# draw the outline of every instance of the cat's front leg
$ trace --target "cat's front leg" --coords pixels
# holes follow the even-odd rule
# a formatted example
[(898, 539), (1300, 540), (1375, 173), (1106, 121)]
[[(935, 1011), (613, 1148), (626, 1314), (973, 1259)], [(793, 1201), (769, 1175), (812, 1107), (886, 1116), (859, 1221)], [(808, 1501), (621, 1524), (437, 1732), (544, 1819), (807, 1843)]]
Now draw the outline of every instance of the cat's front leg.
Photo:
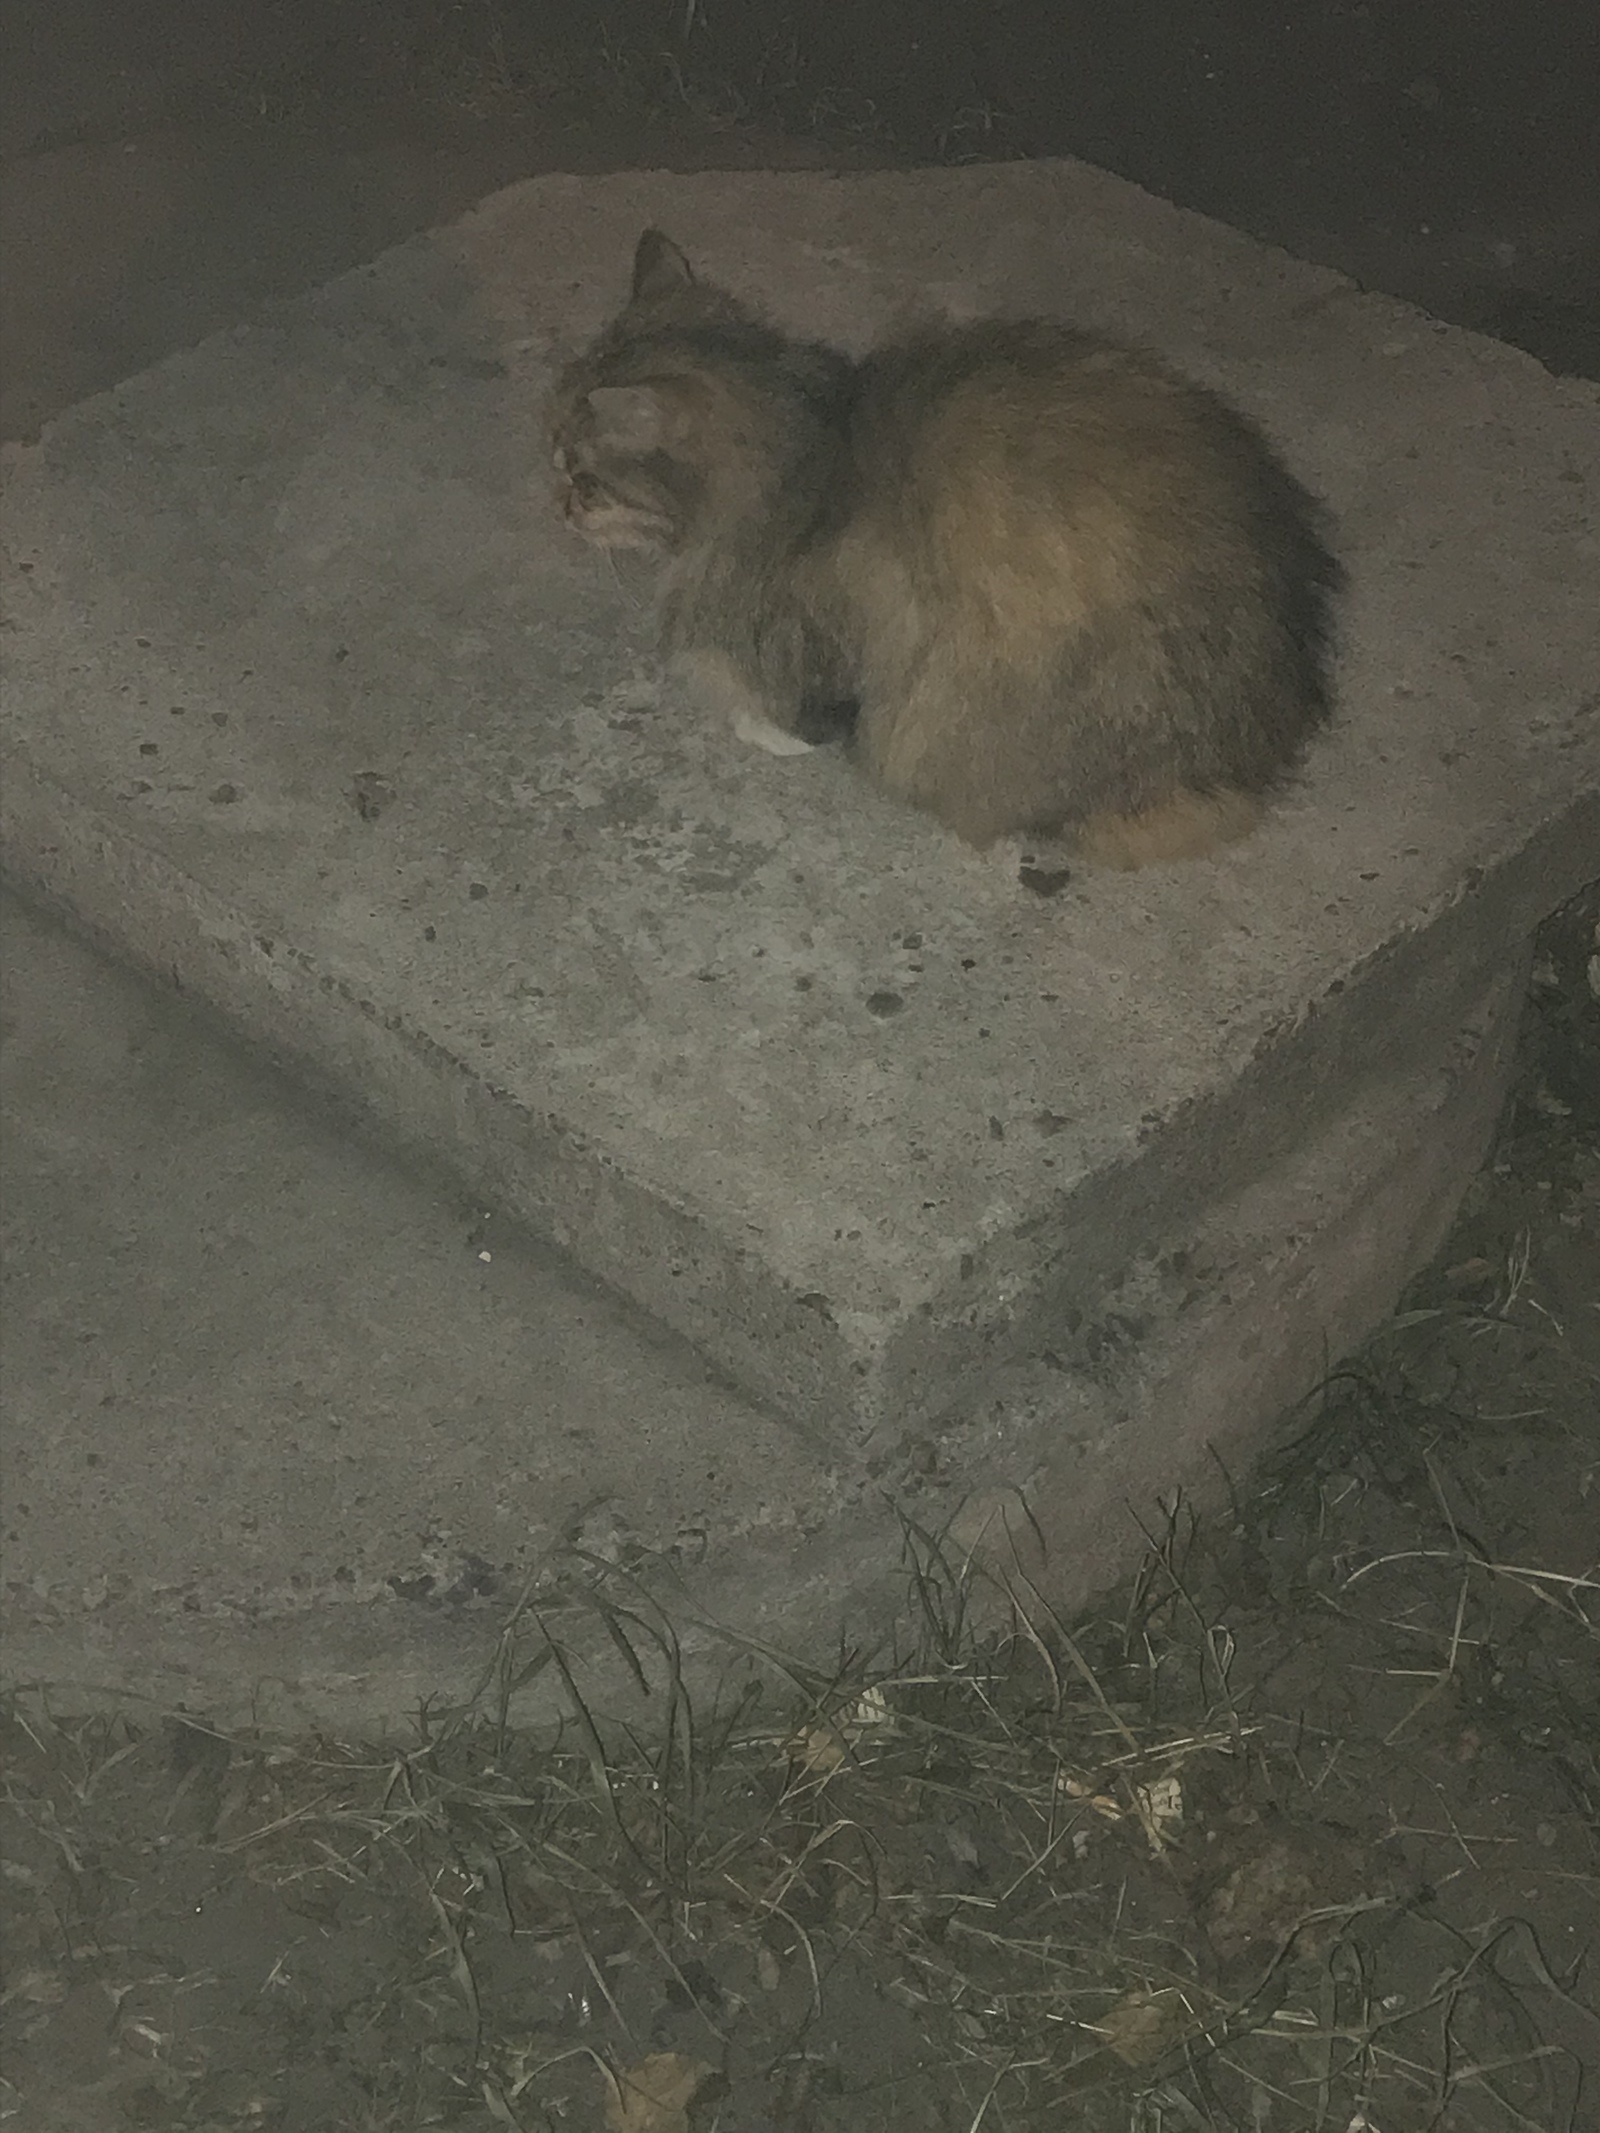
[(674, 662), (689, 690), (701, 699), (738, 739), (776, 756), (792, 756), (811, 752), (815, 744), (778, 723), (731, 659), (721, 653), (705, 651), (680, 652)]

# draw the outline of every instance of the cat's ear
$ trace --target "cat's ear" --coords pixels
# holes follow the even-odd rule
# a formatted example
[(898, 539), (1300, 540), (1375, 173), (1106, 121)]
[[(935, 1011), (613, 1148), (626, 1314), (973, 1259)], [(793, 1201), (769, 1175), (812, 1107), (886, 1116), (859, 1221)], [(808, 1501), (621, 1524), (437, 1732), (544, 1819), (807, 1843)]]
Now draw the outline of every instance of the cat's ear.
[(594, 417), (596, 441), (605, 447), (631, 454), (641, 454), (657, 450), (668, 443), (677, 430), (676, 413), (666, 388), (648, 383), (641, 384), (593, 387), (587, 398)]
[(636, 248), (633, 270), (632, 297), (635, 302), (648, 301), (692, 285), (695, 278), (684, 254), (659, 229), (650, 228), (643, 233)]

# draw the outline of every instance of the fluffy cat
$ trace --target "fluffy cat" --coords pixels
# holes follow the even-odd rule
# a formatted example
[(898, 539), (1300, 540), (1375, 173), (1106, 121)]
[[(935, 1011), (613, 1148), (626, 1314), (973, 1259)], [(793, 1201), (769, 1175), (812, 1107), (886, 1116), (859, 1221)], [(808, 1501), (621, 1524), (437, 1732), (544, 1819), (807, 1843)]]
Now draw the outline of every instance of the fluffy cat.
[(861, 360), (784, 336), (733, 297), (697, 281), (682, 253), (654, 229), (638, 242), (630, 303), (557, 384), (551, 428), (560, 502), (569, 525), (599, 547), (651, 549), (663, 555), (662, 645), (743, 736), (782, 754), (841, 737), (866, 776), (982, 849), (1002, 838), (1057, 833), (1100, 862), (1126, 866), (1202, 854), (1247, 833), (1330, 711), (1326, 650), (1339, 570), (1320, 537), (1318, 508), (1242, 415), (1147, 355), (1047, 320), (931, 329), (880, 347)]

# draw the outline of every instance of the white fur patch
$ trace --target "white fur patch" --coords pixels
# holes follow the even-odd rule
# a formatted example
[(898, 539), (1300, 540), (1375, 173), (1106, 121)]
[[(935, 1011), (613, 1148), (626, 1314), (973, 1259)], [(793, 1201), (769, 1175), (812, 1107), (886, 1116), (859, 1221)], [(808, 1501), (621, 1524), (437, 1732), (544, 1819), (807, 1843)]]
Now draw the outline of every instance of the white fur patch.
[(774, 756), (787, 757), (813, 752), (813, 744), (782, 728), (753, 709), (741, 706), (734, 714), (732, 724), (737, 738)]

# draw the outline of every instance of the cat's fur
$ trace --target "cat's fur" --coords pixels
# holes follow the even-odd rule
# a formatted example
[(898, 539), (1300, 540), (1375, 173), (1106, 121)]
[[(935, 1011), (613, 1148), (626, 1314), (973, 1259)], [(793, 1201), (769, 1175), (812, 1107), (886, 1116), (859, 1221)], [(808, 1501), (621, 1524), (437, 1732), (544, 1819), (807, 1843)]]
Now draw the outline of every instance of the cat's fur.
[(1001, 837), (1063, 831), (1092, 856), (1122, 866), (1201, 853), (1245, 833), (1330, 711), (1325, 657), (1338, 569), (1322, 542), (1315, 504), (1241, 415), (1144, 354), (1044, 320), (937, 329), (882, 346), (862, 360), (784, 337), (729, 295), (697, 282), (678, 249), (653, 230), (639, 241), (630, 304), (558, 384), (551, 431), (563, 510), (574, 529), (601, 546), (654, 548), (666, 557), (662, 642), (744, 736), (782, 752), (843, 734), (866, 775), (983, 848)]

